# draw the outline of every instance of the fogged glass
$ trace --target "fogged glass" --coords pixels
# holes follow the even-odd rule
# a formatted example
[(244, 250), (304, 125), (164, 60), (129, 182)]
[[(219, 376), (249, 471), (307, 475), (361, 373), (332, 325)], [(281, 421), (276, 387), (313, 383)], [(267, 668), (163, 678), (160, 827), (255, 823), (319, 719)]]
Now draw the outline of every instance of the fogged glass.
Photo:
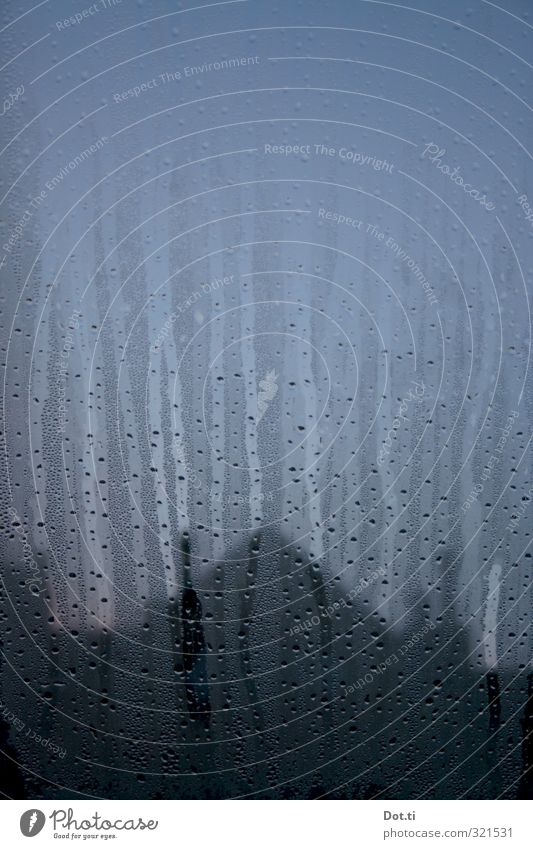
[(181, 9), (168, 2), (22, 5), (9, 1), (3, 7), (2, 217), (1, 228), (3, 414), (1, 738), (2, 794), (18, 798), (531, 798), (533, 710), (531, 659), (530, 275), (533, 216), (530, 181), (530, 4), (425, 3), (415, 7), (376, 2), (218, 3)]

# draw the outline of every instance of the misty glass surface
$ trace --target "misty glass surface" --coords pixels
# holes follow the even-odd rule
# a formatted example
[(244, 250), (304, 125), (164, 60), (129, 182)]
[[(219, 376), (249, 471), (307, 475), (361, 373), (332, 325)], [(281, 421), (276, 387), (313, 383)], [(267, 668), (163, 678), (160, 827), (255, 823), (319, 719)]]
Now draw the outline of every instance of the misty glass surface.
[(533, 19), (529, 0), (391, 3), (378, 0), (254, 0), (202, 3), (54, 0), (36, 5), (5, 0), (1, 10), (2, 62), (0, 244), (2, 367), (0, 792), (13, 798), (532, 798), (533, 682), (531, 663), (531, 284), (533, 224), (531, 165)]

